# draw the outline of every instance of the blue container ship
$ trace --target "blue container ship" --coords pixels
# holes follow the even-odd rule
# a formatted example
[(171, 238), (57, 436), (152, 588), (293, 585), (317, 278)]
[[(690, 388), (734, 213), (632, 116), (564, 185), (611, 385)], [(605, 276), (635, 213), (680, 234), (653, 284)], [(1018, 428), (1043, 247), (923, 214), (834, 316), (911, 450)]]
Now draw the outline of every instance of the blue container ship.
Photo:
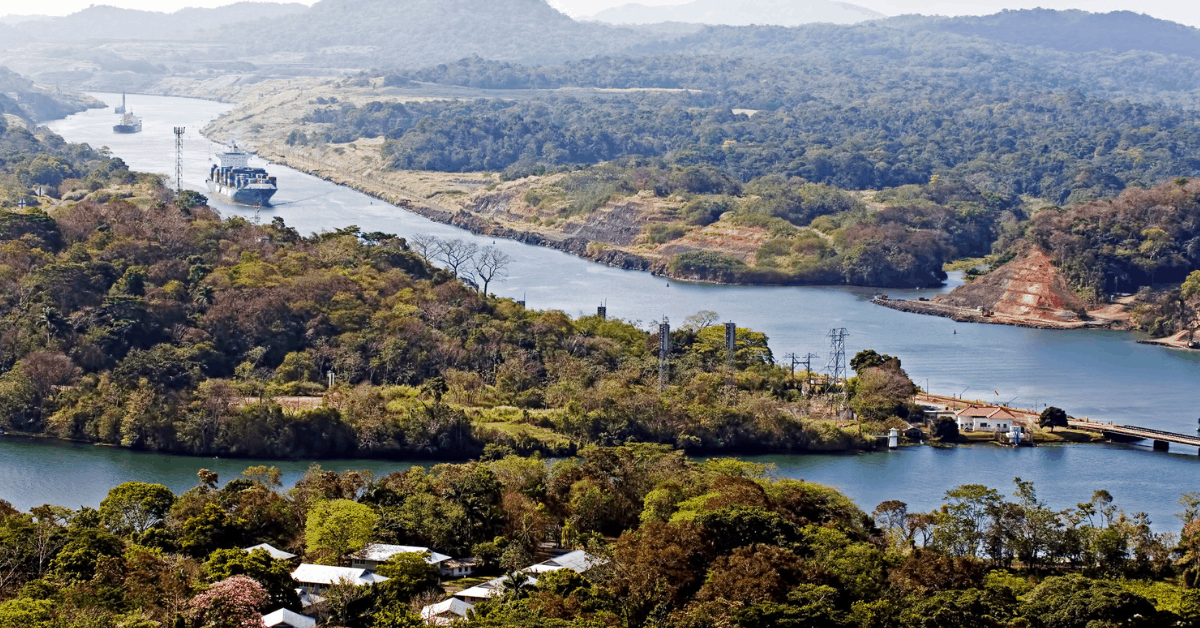
[(210, 192), (240, 203), (257, 206), (266, 206), (277, 190), (276, 177), (269, 175), (265, 169), (249, 167), (249, 154), (239, 149), (235, 142), (229, 151), (218, 153), (219, 164), (213, 164), (206, 182)]

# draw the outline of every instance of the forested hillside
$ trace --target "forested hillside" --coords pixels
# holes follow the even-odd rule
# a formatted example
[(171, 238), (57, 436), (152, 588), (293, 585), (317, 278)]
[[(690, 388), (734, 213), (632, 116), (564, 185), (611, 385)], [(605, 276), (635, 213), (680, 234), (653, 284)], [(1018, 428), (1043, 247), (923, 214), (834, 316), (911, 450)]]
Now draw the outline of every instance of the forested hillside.
[[(1106, 490), (1088, 488), (1071, 508), (1044, 502), (1032, 483), (1016, 478), (1011, 490), (967, 483), (946, 492), (942, 509), (920, 513), (898, 498), (882, 502), (869, 514), (831, 487), (777, 476), (771, 467), (730, 459), (695, 461), (665, 449), (637, 445), (586, 449), (577, 457), (553, 462), (509, 456), (375, 476), (368, 471), (331, 472), (315, 465), (292, 487), (283, 487), (278, 469), (254, 466), (235, 479), (200, 469), (197, 486), (177, 496), (164, 486), (130, 481), (112, 488), (98, 509), (45, 505), (23, 514), (0, 500), (0, 621), (10, 626), (111, 628), (167, 625), (228, 628), (262, 625), (262, 615), (282, 607), (301, 611), (322, 626), (354, 628), (417, 628), (426, 624), (416, 611), (468, 586), (500, 576), (490, 597), (468, 609), (461, 625), (470, 628), (1001, 628), (1194, 627), (1200, 620), (1200, 523), (1195, 492), (1181, 497), (1181, 534), (1156, 533), (1143, 513), (1125, 513)], [(296, 554), (306, 563), (343, 564), (369, 542), (401, 544), (475, 559), (476, 577), (445, 580), (420, 552), (400, 553), (375, 568), (378, 583), (334, 583), (318, 595), (296, 596), (295, 562), (271, 557), (266, 549), (242, 550), (263, 542)], [(546, 549), (586, 550), (584, 564), (556, 570)]]
[[(656, 336), (624, 321), (533, 311), (472, 287), (502, 275), (504, 259), (489, 248), (467, 253), (462, 243), (421, 241), (420, 255), (401, 237), (353, 228), (302, 237), (279, 220), (259, 226), (237, 217), (221, 220), (195, 192), (176, 197), (157, 177), (130, 173), (122, 163), (49, 135), (39, 139), (17, 128), (1, 135), (6, 185), (37, 208), (19, 211), (11, 195), (0, 211), (0, 421), (6, 430), (162, 451), (260, 457), (400, 456), (467, 457), (492, 449), (563, 454), (588, 444), (652, 441), (698, 452), (747, 448), (788, 451), (870, 447), (862, 435), (902, 424), (914, 386), (897, 362), (852, 390), (859, 424), (838, 422), (836, 408), (802, 394), (804, 382), (776, 365), (764, 334), (738, 329), (735, 366), (725, 369), (724, 333), (715, 313), (701, 313), (671, 333), (668, 386), (660, 390)], [(29, 192), (38, 185), (47, 193), (38, 201)], [(437, 270), (432, 261), (440, 258), (451, 270)], [(481, 260), (498, 260), (488, 271)]]
[(1040, 9), (1007, 10), (988, 16), (963, 16), (951, 18), (931, 18), (907, 16), (888, 20), (889, 25), (905, 24), (910, 27), (925, 27), (943, 31), (1029, 46), (1043, 47), (1073, 52), (1085, 52), (1110, 50), (1118, 52), (1143, 51), (1200, 58), (1200, 29), (1129, 11), (1095, 13), (1079, 10)]
[(1200, 61), (1160, 59), (1149, 66), (1113, 55), (1082, 55), (1043, 50), (1028, 58), (1028, 49), (925, 32), (913, 34), (878, 26), (815, 26), (796, 29), (710, 29), (673, 47), (703, 49), (707, 54), (599, 59), (551, 67), (532, 68), (472, 59), (394, 77), (394, 84), (412, 80), (498, 88), (586, 87), (655, 90), (583, 99), (555, 92), (533, 100), (382, 105), (363, 112), (346, 104), (312, 112), (307, 121), (328, 125), (329, 141), (383, 135), (390, 138), (383, 153), (397, 168), (451, 170), (509, 170), (515, 176), (542, 168), (591, 163), (628, 155), (659, 156), (679, 165), (712, 165), (744, 181), (766, 174), (783, 174), (849, 189), (868, 189), (927, 182), (931, 175), (952, 173), (988, 179), (1000, 193), (1029, 194), (1058, 203), (1112, 195), (1130, 184), (1153, 184), (1175, 177), (1199, 174), (1196, 112), (1174, 103), (1200, 87)]

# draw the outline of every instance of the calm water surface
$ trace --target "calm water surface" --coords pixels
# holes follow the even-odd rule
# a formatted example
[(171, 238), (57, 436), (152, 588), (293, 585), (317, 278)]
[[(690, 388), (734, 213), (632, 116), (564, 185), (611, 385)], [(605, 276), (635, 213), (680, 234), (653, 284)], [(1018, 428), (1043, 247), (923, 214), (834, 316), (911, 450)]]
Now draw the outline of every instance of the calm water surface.
[[(494, 288), (499, 295), (526, 299), (531, 308), (559, 308), (571, 314), (591, 313), (605, 300), (611, 315), (647, 324), (666, 316), (677, 324), (700, 309), (714, 310), (727, 320), (768, 333), (775, 355), (816, 353), (823, 367), (828, 351), (826, 336), (831, 328), (848, 328), (847, 352), (871, 348), (901, 357), (907, 371), (918, 384), (936, 393), (1007, 402), (1024, 407), (1059, 405), (1073, 415), (1182, 432), (1196, 431), (1200, 407), (1200, 355), (1140, 345), (1127, 333), (1095, 331), (1045, 331), (993, 325), (972, 325), (889, 310), (868, 302), (876, 290), (848, 288), (729, 287), (686, 284), (587, 262), (553, 250), (496, 239), (495, 244), (514, 258), (508, 279)], [(1095, 488), (1108, 488), (1127, 509), (1148, 511), (1159, 525), (1176, 525), (1171, 518), (1179, 493), (1199, 488), (1200, 468), (1195, 451), (1156, 454), (1141, 446), (1051, 447), (1014, 451), (985, 447), (942, 449), (920, 448), (899, 452), (845, 456), (791, 456), (773, 459), (784, 474), (838, 485), (868, 509), (884, 499), (900, 498), (922, 508), (934, 507), (945, 490), (962, 483), (986, 483), (1008, 493), (1013, 476), (1036, 480), (1043, 495), (1060, 508), (1088, 499)], [(207, 193), (203, 181), (216, 147), (197, 133), (206, 123), (232, 108), (228, 105), (193, 99), (134, 96), (129, 104), (144, 121), (144, 131), (138, 135), (114, 136), (112, 109), (88, 111), (49, 125), (69, 141), (108, 147), (137, 171), (174, 173), (173, 126), (185, 126), (184, 186)], [(278, 165), (264, 164), (280, 181), (275, 207), (258, 210), (212, 201), (219, 211), (268, 221), (277, 215), (304, 233), (351, 226), (409, 236), (420, 232), (492, 244), (492, 240), (433, 222), (354, 191)], [(10, 453), (8, 442), (0, 441), (0, 475), (55, 472), (54, 456), (36, 454), (44, 445), (29, 445)], [(141, 454), (104, 451), (102, 467), (165, 475), (178, 464), (182, 486), (192, 485), (197, 462), (155, 455), (155, 464), (113, 466), (116, 459), (133, 460)], [(958, 278), (940, 290), (888, 291), (894, 297), (927, 296), (953, 288)], [(19, 488), (25, 480), (0, 479), (0, 497)], [(120, 95), (96, 94), (112, 104)], [(24, 467), (8, 467), (18, 457)], [(71, 473), (89, 466), (81, 462)]]

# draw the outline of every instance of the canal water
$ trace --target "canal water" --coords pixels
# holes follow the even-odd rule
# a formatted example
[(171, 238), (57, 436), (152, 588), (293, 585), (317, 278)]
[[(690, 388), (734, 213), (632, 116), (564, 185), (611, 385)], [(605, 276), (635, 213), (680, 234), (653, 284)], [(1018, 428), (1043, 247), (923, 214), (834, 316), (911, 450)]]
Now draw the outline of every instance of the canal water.
[[(994, 325), (973, 325), (889, 310), (869, 303), (876, 290), (840, 287), (736, 287), (688, 284), (595, 264), (549, 249), (496, 239), (495, 244), (514, 258), (508, 279), (495, 287), (496, 294), (525, 299), (531, 308), (557, 308), (573, 315), (591, 313), (606, 301), (609, 314), (648, 325), (667, 316), (675, 325), (699, 310), (715, 310), (726, 320), (767, 333), (775, 355), (817, 353), (815, 363), (826, 364), (830, 329), (847, 328), (847, 353), (869, 348), (901, 357), (908, 373), (922, 387), (937, 393), (1031, 408), (1057, 404), (1075, 416), (1193, 433), (1200, 411), (1200, 355), (1141, 345), (1129, 333), (1097, 331), (1046, 331)], [(1016, 452), (985, 445), (945, 449), (923, 448), (875, 454), (770, 457), (783, 474), (838, 485), (868, 510), (884, 499), (903, 499), (922, 509), (933, 508), (946, 490), (963, 483), (986, 483), (1007, 493), (1014, 476), (1035, 480), (1044, 496), (1057, 508), (1088, 500), (1093, 489), (1106, 487), (1127, 509), (1148, 511), (1157, 525), (1174, 528), (1175, 503), (1182, 491), (1199, 490), (1200, 466), (1196, 451), (1177, 449), (1167, 455), (1136, 445), (1044, 447)], [(88, 111), (48, 125), (67, 140), (107, 147), (136, 170), (173, 174), (175, 162), (173, 127), (184, 125), (183, 186), (207, 193), (203, 182), (216, 147), (197, 132), (231, 106), (195, 99), (136, 96), (129, 103), (145, 123), (142, 134), (113, 135), (111, 109)], [(212, 201), (222, 213), (267, 221), (278, 216), (304, 233), (351, 226), (409, 236), (420, 233), (474, 240), (487, 245), (494, 241), (433, 222), (357, 192), (284, 167), (259, 162), (277, 176), (280, 188), (272, 208), (256, 209)], [(61, 468), (84, 469), (93, 463), (115, 475), (144, 472), (171, 486), (191, 486), (199, 461), (157, 456), (154, 463), (130, 463), (144, 454), (70, 447), (72, 462)], [(58, 446), (26, 444), (10, 453), (11, 442), (0, 440), (0, 476), (12, 476), (5, 466), (21, 460), (14, 472), (52, 471), (53, 466), (39, 467), (38, 448), (60, 451)], [(952, 288), (960, 279), (955, 275), (946, 288), (918, 291), (887, 291), (894, 298), (929, 296)], [(21, 481), (0, 479), (0, 497), (7, 499), (20, 492)], [(79, 494), (75, 501), (93, 503), (103, 496)], [(373, 466), (379, 463), (344, 461), (350, 466)], [(112, 104), (119, 95), (95, 94)]]

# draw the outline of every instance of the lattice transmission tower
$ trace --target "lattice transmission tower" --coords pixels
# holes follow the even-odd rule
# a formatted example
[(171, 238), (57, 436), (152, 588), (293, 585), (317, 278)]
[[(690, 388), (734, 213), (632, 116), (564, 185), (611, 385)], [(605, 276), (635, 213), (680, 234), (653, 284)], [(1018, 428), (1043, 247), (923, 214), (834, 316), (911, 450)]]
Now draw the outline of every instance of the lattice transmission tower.
[(830, 375), (829, 387), (836, 387), (847, 378), (848, 371), (845, 348), (845, 339), (849, 334), (846, 328), (835, 328), (830, 331), (829, 336), (831, 345), (829, 362), (827, 369)]

